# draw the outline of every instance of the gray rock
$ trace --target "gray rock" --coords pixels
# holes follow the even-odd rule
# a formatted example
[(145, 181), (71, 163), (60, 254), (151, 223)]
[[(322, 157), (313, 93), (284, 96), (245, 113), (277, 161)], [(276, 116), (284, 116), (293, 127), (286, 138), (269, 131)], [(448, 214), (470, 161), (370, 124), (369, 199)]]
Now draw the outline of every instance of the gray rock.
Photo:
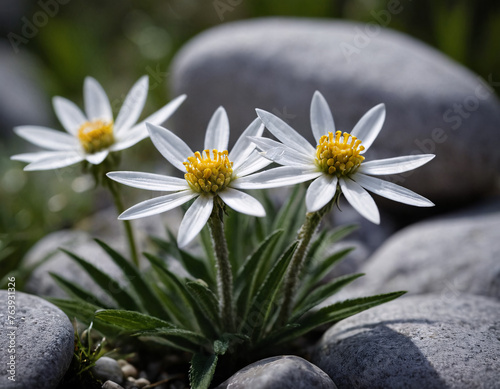
[(117, 361), (111, 358), (107, 357), (100, 357), (96, 362), (95, 366), (91, 370), (92, 374), (98, 379), (103, 382), (105, 382), (109, 380), (120, 384), (124, 381), (124, 376), (122, 371)]
[(25, 51), (16, 54), (10, 44), (0, 42), (0, 57), (3, 59), (0, 62), (0, 137), (13, 135), (13, 127), (19, 125), (27, 125), (31, 124), (44, 126), (49, 126), (54, 125), (51, 114), (52, 110), (50, 103), (50, 97), (46, 96), (43, 91), (40, 84), (41, 76), (39, 69), (41, 68), (35, 59)]
[[(462, 202), (491, 188), (498, 170), (500, 138), (496, 135), (500, 122), (500, 105), (486, 81), (430, 47), (408, 36), (382, 27), (385, 23), (378, 14), (371, 23), (365, 24), (341, 21), (276, 18), (256, 19), (224, 24), (201, 33), (181, 49), (173, 61), (172, 72), (172, 95), (186, 93), (189, 97), (174, 117), (174, 130), (196, 148), (202, 147), (203, 135), (210, 116), (220, 104), (227, 109), (231, 125), (233, 142), (255, 116), (254, 108), (262, 108), (278, 115), (311, 140), (309, 109), (313, 92), (318, 89), (324, 94), (332, 110), (338, 129), (349, 131), (357, 121), (368, 109), (381, 102), (386, 104), (387, 116), (384, 128), (366, 156), (371, 159), (419, 153), (434, 153), (438, 156), (428, 165), (402, 176), (396, 181), (430, 198), (435, 202)], [(406, 205), (405, 210), (414, 210)]]
[(348, 288), (335, 298), (375, 294), (399, 290), (406, 290), (411, 294), (435, 293), (436, 294), (457, 296), (463, 293), (482, 295), (500, 299), (500, 243), (498, 232), (500, 228), (500, 212), (486, 214), (463, 210), (460, 214), (418, 223), (400, 231), (387, 240), (359, 270), (367, 275)]
[(340, 322), (325, 333), (314, 354), (313, 361), (333, 379), (339, 388), (368, 388), (372, 389), (411, 388), (457, 389), (472, 388), (497, 388), (500, 381), (499, 359), (500, 351), (500, 302), (484, 297), (463, 295), (458, 298), (448, 298), (437, 295), (425, 295), (402, 298), (364, 312)]
[(306, 389), (315, 388), (319, 389), (336, 388), (335, 384), (332, 381), (321, 369), (307, 361), (299, 357), (293, 356), (279, 356), (264, 359), (249, 365), (236, 373), (223, 383), (218, 386), (217, 389), (251, 389), (255, 388), (264, 389)]
[[(58, 383), (64, 375), (72, 360), (74, 345), (74, 331), (71, 323), (66, 315), (52, 304), (38, 297), (16, 291), (15, 296), (15, 313), (7, 311), (8, 291), (0, 290), (0, 344), (2, 344), (2, 353), (0, 353), (0, 363), (2, 367), (0, 371), (0, 387), (4, 389), (18, 389), (25, 388), (52, 389), (57, 387)], [(13, 376), (6, 367), (15, 366), (14, 373), (15, 382), (8, 378)], [(15, 364), (8, 365), (13, 355)], [(14, 324), (10, 324), (11, 316), (14, 316)]]

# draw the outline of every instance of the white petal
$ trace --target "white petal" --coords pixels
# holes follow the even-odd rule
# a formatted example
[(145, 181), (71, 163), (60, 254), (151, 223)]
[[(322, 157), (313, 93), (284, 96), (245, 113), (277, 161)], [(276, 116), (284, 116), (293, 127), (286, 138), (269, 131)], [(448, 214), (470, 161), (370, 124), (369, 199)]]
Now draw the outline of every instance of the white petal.
[(147, 127), (151, 138), (155, 146), (160, 152), (170, 163), (181, 171), (186, 172), (183, 162), (186, 162), (188, 157), (192, 156), (195, 154), (184, 141), (167, 129), (147, 123)]
[(204, 148), (209, 150), (216, 149), (219, 151), (228, 150), (229, 132), (229, 122), (226, 111), (223, 107), (219, 107), (214, 113), (211, 118), (207, 127), (206, 133), (205, 137)]
[(307, 212), (316, 212), (322, 208), (332, 200), (337, 190), (337, 186), (338, 178), (335, 176), (324, 174), (321, 175), (311, 183), (306, 193), (306, 202)]
[(310, 155), (306, 155), (283, 144), (268, 138), (264, 138), (252, 137), (251, 140), (256, 144), (259, 149), (263, 151), (260, 155), (282, 165), (289, 166), (301, 167), (305, 168), (314, 166), (314, 158)]
[(76, 138), (67, 133), (40, 126), (20, 126), (14, 128), (14, 132), (19, 136), (32, 143), (38, 146), (51, 150), (65, 151), (74, 150), (79, 146)]
[(266, 216), (265, 210), (261, 203), (253, 197), (241, 191), (229, 188), (227, 188), (218, 194), (223, 201), (230, 207), (234, 210), (238, 212), (253, 216), (262, 217)]
[(362, 141), (362, 145), (365, 149), (363, 153), (367, 151), (374, 141), (382, 128), (385, 118), (386, 113), (384, 104), (379, 104), (368, 111), (358, 122), (352, 130), (351, 135), (356, 137)]
[(148, 92), (148, 76), (143, 76), (137, 81), (128, 93), (121, 107), (116, 119), (114, 129), (116, 134), (131, 128), (137, 121), (144, 107)]
[(396, 174), (401, 173), (415, 169), (427, 163), (436, 156), (432, 154), (421, 154), (423, 155), (406, 156), (370, 161), (362, 163), (358, 171), (359, 173), (375, 175), (379, 175)]
[(304, 154), (309, 155), (313, 155), (316, 149), (304, 138), (285, 122), (276, 116), (263, 110), (257, 109), (256, 111), (259, 117), (270, 132), (283, 143), (295, 150), (300, 151)]
[(82, 112), (79, 107), (69, 100), (65, 99), (66, 98), (55, 96), (52, 101), (55, 113), (62, 125), (68, 133), (73, 135), (77, 135), (79, 129), (87, 120), (86, 116)]
[[(178, 108), (186, 98), (186, 94), (179, 96), (164, 106), (159, 110), (152, 114), (142, 121), (135, 127), (144, 127), (146, 123), (152, 123), (150, 124), (160, 125), (164, 123)], [(143, 129), (147, 132), (145, 128)]]
[(112, 109), (109, 100), (104, 90), (97, 80), (91, 77), (86, 77), (84, 84), (84, 104), (86, 113), (89, 120), (92, 121), (99, 119), (109, 122), (113, 122)]
[(191, 242), (198, 234), (202, 229), (210, 217), (213, 207), (213, 196), (199, 196), (190, 207), (185, 214), (183, 219), (179, 227), (178, 238), (178, 245), (181, 249)]
[(187, 183), (184, 179), (157, 174), (140, 172), (126, 171), (119, 171), (115, 172), (110, 172), (106, 175), (111, 179), (120, 183), (136, 188), (157, 191), (177, 191), (190, 189)]
[(143, 129), (142, 127), (139, 128), (135, 127), (132, 129), (123, 132), (118, 135), (115, 142), (109, 149), (111, 151), (118, 151), (126, 149), (136, 144), (149, 136), (145, 124)]
[(291, 185), (311, 180), (317, 177), (324, 173), (310, 169), (306, 170), (301, 168), (284, 166), (239, 178), (230, 183), (232, 188), (241, 189), (261, 189), (278, 187)]
[(342, 191), (342, 192), (352, 207), (364, 217), (375, 224), (380, 224), (380, 217), (378, 209), (373, 199), (366, 190), (363, 189), (359, 184), (348, 178), (340, 178), (339, 181)]
[(237, 169), (244, 161), (248, 158), (255, 148), (255, 144), (248, 137), (259, 137), (263, 134), (264, 126), (259, 118), (256, 118), (245, 130), (238, 139), (228, 156), (229, 160), (233, 162), (233, 170)]
[(261, 156), (260, 153), (255, 150), (252, 153), (240, 166), (233, 170), (233, 176), (238, 177), (243, 177), (250, 174), (254, 173), (266, 167), (272, 163), (272, 161), (268, 159)]
[(26, 153), (14, 155), (9, 158), (12, 160), (26, 162), (30, 163), (39, 160), (52, 156), (55, 152), (44, 152)]
[(421, 207), (427, 207), (434, 206), (433, 203), (424, 197), (410, 190), (390, 182), (377, 178), (364, 175), (364, 174), (357, 173), (352, 177), (359, 185), (376, 194), (389, 199), (406, 204)]
[(313, 96), (311, 104), (310, 113), (310, 118), (312, 130), (315, 139), (318, 143), (321, 136), (325, 135), (329, 132), (335, 133), (335, 127), (334, 120), (327, 102), (323, 95), (318, 91), (316, 91)]
[(168, 211), (181, 205), (187, 202), (199, 194), (188, 191), (181, 191), (147, 200), (137, 204), (128, 209), (119, 216), (118, 219), (123, 220), (130, 220), (140, 218), (157, 214)]
[(87, 154), (85, 157), (85, 158), (88, 162), (92, 164), (97, 165), (104, 161), (108, 155), (109, 153), (109, 151), (108, 150), (104, 150), (93, 154)]
[(48, 153), (44, 158), (36, 160), (28, 165), (24, 169), (25, 171), (48, 170), (60, 168), (72, 165), (85, 159), (83, 155), (79, 153), (75, 152), (67, 151), (56, 151), (52, 153)]

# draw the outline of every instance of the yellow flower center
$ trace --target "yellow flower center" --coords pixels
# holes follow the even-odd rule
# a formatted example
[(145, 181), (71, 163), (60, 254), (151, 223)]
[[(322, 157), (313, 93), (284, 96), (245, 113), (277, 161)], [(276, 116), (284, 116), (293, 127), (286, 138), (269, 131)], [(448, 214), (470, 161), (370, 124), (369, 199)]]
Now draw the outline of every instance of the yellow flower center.
[(338, 130), (334, 136), (332, 132), (328, 132), (328, 135), (323, 135), (320, 139), (317, 147), (316, 156), (316, 163), (321, 170), (330, 175), (345, 176), (352, 174), (357, 170), (364, 159), (360, 154), (365, 148), (361, 145), (361, 140), (345, 132), (343, 134)]
[(216, 149), (212, 149), (213, 157), (211, 157), (210, 150), (204, 150), (204, 156), (199, 152), (195, 152), (194, 156), (188, 157), (188, 162), (184, 162), (187, 172), (184, 176), (191, 188), (195, 191), (201, 193), (211, 193), (215, 194), (223, 190), (230, 183), (233, 171), (232, 168), (233, 163), (228, 158), (228, 150), (220, 152)]
[(113, 133), (113, 122), (105, 122), (101, 120), (96, 120), (91, 122), (85, 122), (78, 131), (78, 137), (85, 151), (90, 154), (100, 151), (112, 145), (115, 141)]

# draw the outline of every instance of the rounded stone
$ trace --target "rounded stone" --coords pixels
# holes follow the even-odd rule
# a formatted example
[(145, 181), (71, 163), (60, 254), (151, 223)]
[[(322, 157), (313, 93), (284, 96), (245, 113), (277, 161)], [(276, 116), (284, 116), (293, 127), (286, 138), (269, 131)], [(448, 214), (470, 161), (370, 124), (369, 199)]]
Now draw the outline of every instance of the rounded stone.
[(500, 381), (500, 371), (498, 367), (500, 351), (500, 303), (486, 297), (466, 295), (451, 298), (437, 295), (424, 295), (404, 297), (341, 321), (325, 333), (316, 350), (312, 360), (332, 378), (339, 388), (432, 388), (436, 389), (495, 388)]
[(107, 357), (102, 357), (97, 360), (95, 364), (91, 369), (91, 371), (95, 378), (99, 379), (100, 381), (105, 382), (109, 380), (120, 384), (123, 381), (124, 375), (117, 361), (111, 358)]
[[(55, 388), (66, 372), (72, 360), (74, 347), (74, 332), (72, 324), (64, 313), (52, 304), (36, 296), (20, 292), (10, 293), (6, 290), (0, 290), (0, 343), (2, 347), (2, 353), (0, 353), (0, 363), (2, 367), (0, 371), (0, 387), (4, 389), (34, 388), (41, 389), (51, 389)], [(15, 296), (15, 312), (9, 312), (7, 308), (8, 296)], [(9, 371), (7, 367), (15, 366), (14, 370)], [(14, 377), (15, 381), (13, 381), (8, 377)], [(13, 365), (11, 361), (16, 361)]]
[(223, 383), (218, 386), (217, 389), (249, 389), (253, 388), (266, 389), (307, 389), (311, 388), (322, 389), (335, 389), (336, 387), (332, 381), (321, 369), (300, 357), (294, 356), (279, 356), (264, 359), (249, 365), (236, 373)]
[(496, 134), (500, 124), (500, 105), (490, 85), (496, 80), (484, 80), (436, 50), (419, 41), (401, 33), (386, 28), (375, 19), (367, 24), (343, 21), (282, 18), (265, 18), (224, 24), (208, 30), (195, 37), (178, 52), (172, 64), (172, 95), (186, 93), (189, 97), (173, 118), (176, 133), (191, 134), (191, 139), (183, 137), (191, 146), (201, 149), (205, 129), (213, 112), (220, 104), (226, 108), (231, 125), (231, 138), (233, 142), (255, 117), (255, 108), (260, 108), (276, 114), (313, 142), (309, 119), (310, 102), (315, 90), (319, 90), (328, 101), (338, 130), (349, 132), (367, 110), (380, 103), (386, 103), (387, 116), (382, 131), (366, 155), (367, 160), (413, 154), (434, 153), (437, 157), (427, 165), (393, 180), (431, 199), (436, 203), (462, 203), (491, 189), (498, 171), (500, 139)]

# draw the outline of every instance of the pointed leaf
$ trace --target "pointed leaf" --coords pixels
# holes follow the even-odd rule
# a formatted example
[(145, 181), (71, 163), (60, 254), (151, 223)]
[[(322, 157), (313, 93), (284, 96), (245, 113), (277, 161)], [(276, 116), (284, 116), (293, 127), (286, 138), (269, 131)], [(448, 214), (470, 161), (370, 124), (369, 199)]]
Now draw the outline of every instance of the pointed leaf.
[(203, 313), (211, 323), (220, 328), (220, 322), (218, 314), (219, 309), (219, 305), (217, 297), (209, 288), (200, 281), (194, 282), (187, 282), (186, 286), (188, 290), (191, 294), (195, 302), (196, 302)]
[(208, 389), (213, 378), (218, 360), (218, 356), (213, 354), (209, 355), (199, 353), (193, 354), (193, 356), (189, 373), (190, 388), (195, 389)]
[(92, 304), (97, 306), (102, 309), (103, 308), (113, 308), (104, 303), (91, 293), (83, 288), (83, 287), (73, 282), (69, 281), (55, 273), (49, 272), (50, 275), (58, 285), (62, 289), (71, 297), (75, 299), (84, 301)]

